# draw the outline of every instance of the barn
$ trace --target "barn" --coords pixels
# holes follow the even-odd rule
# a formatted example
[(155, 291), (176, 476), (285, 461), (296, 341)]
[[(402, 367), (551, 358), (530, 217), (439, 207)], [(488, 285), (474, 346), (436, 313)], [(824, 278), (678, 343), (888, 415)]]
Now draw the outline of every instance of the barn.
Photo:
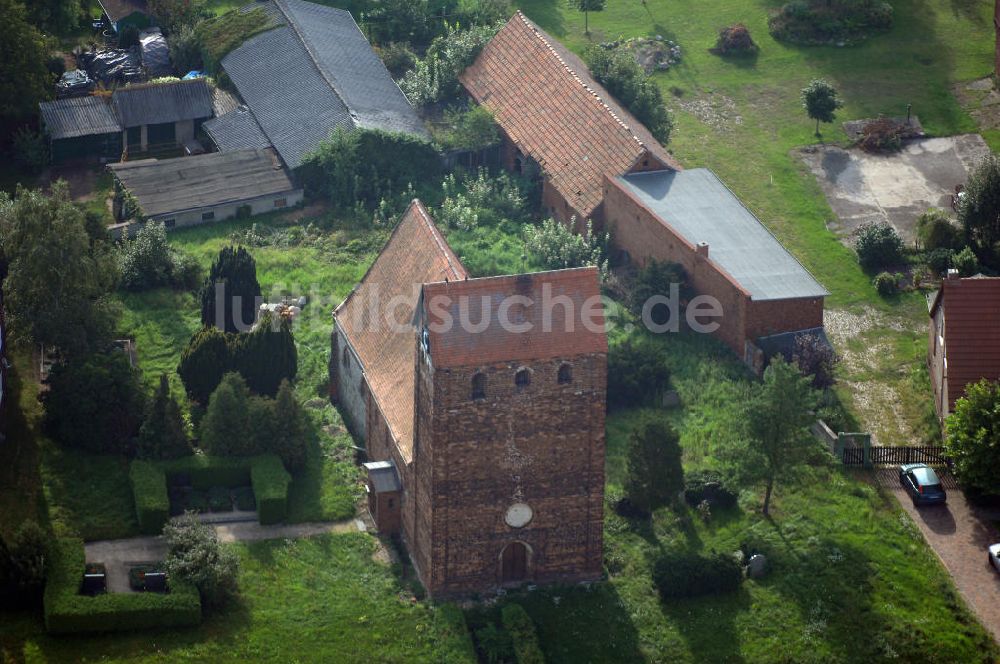
[(72, 160), (85, 159), (106, 161), (119, 159), (122, 152), (122, 133), (118, 119), (107, 97), (97, 96), (84, 96), (39, 103), (41, 118), (42, 130), (48, 141), (52, 161), (57, 164)]
[(213, 116), (212, 92), (204, 78), (198, 78), (174, 82), (125, 86), (115, 91), (112, 96), (112, 103), (119, 120), (129, 152), (143, 152), (174, 148), (192, 140), (202, 124)]

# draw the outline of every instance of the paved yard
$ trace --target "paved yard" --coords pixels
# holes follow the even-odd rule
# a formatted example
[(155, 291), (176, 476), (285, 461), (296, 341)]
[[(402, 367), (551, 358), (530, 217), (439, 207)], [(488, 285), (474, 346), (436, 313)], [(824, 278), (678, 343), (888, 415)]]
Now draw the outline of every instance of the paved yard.
[(875, 482), (895, 495), (920, 529), (925, 538), (952, 576), (955, 584), (970, 607), (996, 640), (1000, 642), (1000, 575), (987, 564), (987, 545), (1000, 541), (1000, 537), (990, 521), (1000, 519), (1000, 514), (978, 508), (968, 503), (950, 474), (944, 474), (942, 481), (948, 493), (947, 506), (934, 506), (914, 507), (911, 500), (899, 484), (897, 471), (893, 469), (876, 470)]
[(899, 153), (887, 155), (872, 155), (855, 148), (847, 150), (834, 146), (816, 146), (802, 149), (799, 154), (818, 180), (837, 218), (829, 227), (845, 239), (862, 223), (880, 220), (888, 221), (908, 243), (913, 243), (916, 218), (930, 206), (951, 210), (951, 198), (955, 185), (965, 183), (969, 172), (990, 150), (978, 133), (949, 137), (910, 140)]
[[(104, 563), (107, 573), (108, 592), (129, 592), (128, 569), (134, 565), (160, 562), (165, 558), (167, 551), (166, 543), (161, 536), (89, 542), (85, 546), (86, 562)], [(248, 541), (308, 537), (325, 533), (348, 532), (365, 529), (360, 520), (351, 519), (339, 522), (308, 523), (285, 525), (263, 526), (256, 522), (219, 523), (214, 526), (221, 542)]]

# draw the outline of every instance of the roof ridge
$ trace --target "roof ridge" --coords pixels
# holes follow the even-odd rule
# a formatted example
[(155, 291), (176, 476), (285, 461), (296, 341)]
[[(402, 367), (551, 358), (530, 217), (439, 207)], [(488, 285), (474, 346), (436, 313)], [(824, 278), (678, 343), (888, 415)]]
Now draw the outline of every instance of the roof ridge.
[(540, 31), (526, 16), (521, 9), (516, 14), (522, 21), (538, 38), (555, 57), (563, 67), (607, 112), (621, 127), (627, 131), (632, 139), (643, 149), (649, 149), (643, 141), (637, 136), (629, 125), (622, 120), (614, 110), (569, 66), (561, 55), (552, 45)]
[[(419, 214), (435, 243), (448, 264), (449, 268), (456, 279), (459, 279), (463, 275), (467, 276), (467, 271), (461, 263), (457, 256), (440, 234), (436, 226), (433, 222), (422, 203), (418, 198), (414, 198), (410, 204)], [(461, 274), (456, 267), (452, 260), (453, 255), (461, 270)]]
[(333, 81), (324, 67), (320, 64), (319, 59), (312, 46), (305, 37), (297, 23), (291, 15), (291, 11), (286, 5), (286, 0), (273, 0), (275, 5), (284, 17), (288, 26), (302, 44), (306, 51), (313, 65), (330, 88), (338, 98), (347, 110), (352, 123), (356, 126), (356, 122), (355, 113), (348, 104), (346, 99), (340, 93)]

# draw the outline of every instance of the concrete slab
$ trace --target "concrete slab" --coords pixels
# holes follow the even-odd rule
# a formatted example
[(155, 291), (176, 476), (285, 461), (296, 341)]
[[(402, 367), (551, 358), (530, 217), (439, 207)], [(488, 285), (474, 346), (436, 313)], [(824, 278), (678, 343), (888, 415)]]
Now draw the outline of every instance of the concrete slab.
[(814, 146), (800, 150), (800, 156), (818, 180), (837, 218), (830, 226), (847, 244), (854, 229), (865, 223), (882, 220), (892, 225), (906, 242), (912, 244), (915, 238), (916, 218), (929, 207), (951, 209), (951, 198), (955, 185), (965, 183), (972, 168), (989, 153), (989, 148), (978, 133), (950, 137), (909, 140), (900, 152), (887, 155), (868, 154), (856, 148), (846, 149), (834, 146)]

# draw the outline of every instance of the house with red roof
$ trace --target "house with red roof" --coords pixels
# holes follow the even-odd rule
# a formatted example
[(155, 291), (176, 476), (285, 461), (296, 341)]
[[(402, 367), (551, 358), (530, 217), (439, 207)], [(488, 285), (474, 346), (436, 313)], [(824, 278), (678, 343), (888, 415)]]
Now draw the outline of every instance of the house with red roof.
[(953, 269), (941, 283), (941, 287), (930, 299), (929, 317), (928, 362), (931, 381), (935, 396), (935, 408), (938, 416), (942, 421), (953, 411), (956, 400), (964, 396), (966, 386), (985, 378), (991, 380), (1000, 379), (1000, 278), (979, 276), (960, 279)]
[(656, 140), (647, 128), (617, 103), (607, 91), (591, 77), (587, 65), (519, 11), (484, 48), (473, 64), (461, 74), (460, 81), (473, 99), (492, 112), (503, 136), (502, 160), (506, 168), (517, 173), (542, 176), (542, 202), (548, 214), (566, 223), (575, 216), (579, 228), (590, 218), (598, 229), (603, 225), (603, 178), (650, 170), (680, 170), (680, 165)]
[(380, 533), (401, 536), (424, 587), (434, 596), (464, 595), (528, 583), (585, 581), (600, 578), (602, 559), (607, 342), (596, 267), (471, 279), (418, 200), (413, 202), (362, 282), (335, 311), (330, 370), (331, 394), (356, 436), (366, 442), (368, 507)]

